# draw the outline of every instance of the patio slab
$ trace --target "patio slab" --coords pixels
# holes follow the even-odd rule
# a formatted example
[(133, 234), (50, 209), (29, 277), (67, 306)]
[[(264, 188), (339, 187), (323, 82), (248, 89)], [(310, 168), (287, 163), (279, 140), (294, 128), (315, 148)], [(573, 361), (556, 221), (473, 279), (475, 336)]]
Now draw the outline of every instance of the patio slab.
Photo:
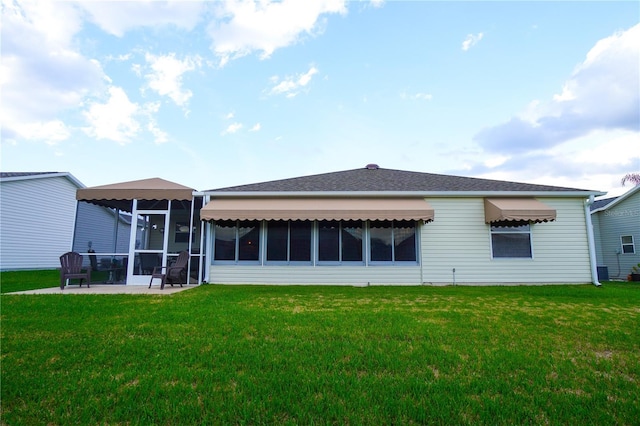
[(184, 287), (176, 286), (172, 287), (168, 284), (162, 291), (159, 285), (153, 286), (149, 288), (145, 285), (123, 285), (113, 284), (109, 285), (93, 284), (88, 289), (85, 284), (81, 287), (75, 285), (67, 286), (63, 291), (58, 286), (56, 287), (8, 293), (4, 294), (13, 295), (51, 294), (131, 294), (154, 295), (170, 295), (193, 288), (199, 287), (196, 285), (185, 285)]

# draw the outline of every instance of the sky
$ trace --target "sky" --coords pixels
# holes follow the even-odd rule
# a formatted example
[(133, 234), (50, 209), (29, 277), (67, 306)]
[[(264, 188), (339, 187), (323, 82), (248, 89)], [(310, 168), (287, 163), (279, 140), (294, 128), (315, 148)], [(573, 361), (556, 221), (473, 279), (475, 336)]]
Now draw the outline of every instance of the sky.
[(610, 196), (626, 192), (619, 182), (626, 173), (640, 172), (640, 5), (636, 2), (403, 1), (283, 0), (80, 2), (2, 0), (0, 85), (1, 171), (68, 171), (87, 187), (157, 177), (202, 190), (359, 168), (373, 162), (383, 168), (536, 183), (608, 192)]

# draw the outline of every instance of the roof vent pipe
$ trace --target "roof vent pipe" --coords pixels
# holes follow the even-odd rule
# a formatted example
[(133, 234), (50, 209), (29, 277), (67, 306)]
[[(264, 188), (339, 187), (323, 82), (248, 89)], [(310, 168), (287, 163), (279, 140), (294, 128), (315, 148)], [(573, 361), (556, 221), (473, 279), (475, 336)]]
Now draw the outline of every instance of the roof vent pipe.
[(375, 170), (379, 169), (379, 166), (377, 164), (371, 163), (366, 165), (366, 169), (371, 170)]

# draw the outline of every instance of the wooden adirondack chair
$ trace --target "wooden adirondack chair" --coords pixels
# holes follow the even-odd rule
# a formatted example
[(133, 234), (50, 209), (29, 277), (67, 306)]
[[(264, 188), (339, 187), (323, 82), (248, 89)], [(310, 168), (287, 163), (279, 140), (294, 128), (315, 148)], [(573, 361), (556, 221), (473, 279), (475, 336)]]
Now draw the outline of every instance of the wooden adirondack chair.
[(150, 281), (149, 288), (150, 288), (154, 279), (161, 279), (161, 289), (163, 289), (167, 281), (173, 286), (174, 282), (179, 283), (182, 288), (184, 280), (186, 282), (188, 276), (187, 272), (187, 268), (189, 257), (189, 253), (186, 251), (182, 251), (174, 263), (170, 266), (158, 266), (154, 268)]
[(80, 288), (82, 285), (82, 281), (86, 279), (87, 287), (90, 287), (91, 275), (91, 269), (90, 265), (83, 273), (82, 266), (83, 256), (76, 252), (68, 252), (60, 256), (61, 269), (60, 272), (60, 287), (63, 291), (67, 279), (80, 279)]

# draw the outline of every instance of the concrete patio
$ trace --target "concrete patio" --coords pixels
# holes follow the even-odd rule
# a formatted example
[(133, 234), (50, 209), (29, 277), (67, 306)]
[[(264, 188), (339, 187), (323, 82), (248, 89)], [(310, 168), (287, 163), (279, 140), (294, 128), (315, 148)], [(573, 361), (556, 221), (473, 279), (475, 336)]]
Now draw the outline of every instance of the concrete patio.
[(164, 289), (160, 289), (160, 285), (155, 285), (150, 288), (145, 285), (100, 284), (92, 284), (89, 289), (85, 284), (81, 287), (74, 285), (66, 286), (63, 291), (58, 287), (47, 288), (9, 293), (4, 293), (11, 295), (55, 294), (129, 294), (152, 295), (171, 295), (179, 292), (198, 287), (197, 285), (184, 285), (184, 288), (177, 285), (173, 287), (166, 285)]

